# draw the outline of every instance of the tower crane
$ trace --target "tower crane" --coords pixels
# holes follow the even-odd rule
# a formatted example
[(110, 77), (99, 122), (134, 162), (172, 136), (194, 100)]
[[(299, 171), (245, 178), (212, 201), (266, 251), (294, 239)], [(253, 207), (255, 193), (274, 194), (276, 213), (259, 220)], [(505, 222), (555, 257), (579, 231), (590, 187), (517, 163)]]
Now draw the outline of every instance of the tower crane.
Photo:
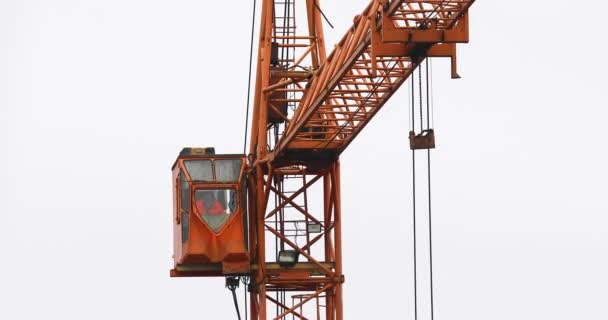
[[(357, 212), (342, 212), (340, 155), (393, 95), (429, 57), (451, 58), (451, 77), (457, 78), (456, 44), (469, 42), (468, 11), (475, 0), (372, 0), (362, 12), (354, 17), (352, 25), (331, 52), (327, 54), (323, 24), (325, 18), (320, 0), (262, 0), (249, 150), (240, 154), (216, 154), (214, 148), (184, 148), (173, 165), (174, 225), (174, 267), (169, 274), (174, 277), (227, 277), (227, 285), (233, 292), (240, 282), (246, 285), (249, 301), (245, 314), (254, 319), (343, 319), (343, 296), (344, 270), (342, 255), (342, 218)], [(434, 148), (434, 130), (421, 121), (418, 132), (413, 124), (409, 138), (411, 150)], [(305, 16), (305, 28), (296, 26), (296, 17)]]

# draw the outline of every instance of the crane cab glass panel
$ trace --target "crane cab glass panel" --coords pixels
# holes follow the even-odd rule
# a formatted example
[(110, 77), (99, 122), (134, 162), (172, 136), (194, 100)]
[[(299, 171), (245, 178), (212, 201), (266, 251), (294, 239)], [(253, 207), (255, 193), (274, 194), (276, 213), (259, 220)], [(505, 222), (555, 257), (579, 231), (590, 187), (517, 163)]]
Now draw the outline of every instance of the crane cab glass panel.
[(244, 175), (246, 162), (244, 155), (216, 155), (211, 148), (203, 149), (193, 149), (185, 148), (180, 154), (173, 167), (174, 207), (174, 267), (171, 271), (171, 276), (222, 276), (249, 272), (249, 258), (247, 248), (247, 225), (245, 183)]
[(234, 189), (204, 189), (195, 191), (195, 208), (196, 214), (200, 215), (209, 228), (214, 232), (218, 232), (232, 214), (236, 212), (237, 207), (236, 190)]

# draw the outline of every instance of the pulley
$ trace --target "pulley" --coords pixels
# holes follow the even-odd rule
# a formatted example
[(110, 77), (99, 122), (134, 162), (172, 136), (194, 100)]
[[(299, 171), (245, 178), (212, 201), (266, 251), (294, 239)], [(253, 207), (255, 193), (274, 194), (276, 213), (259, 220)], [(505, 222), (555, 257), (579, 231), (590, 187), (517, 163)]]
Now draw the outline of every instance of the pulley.
[(410, 150), (430, 149), (435, 149), (435, 137), (433, 129), (426, 129), (417, 135), (414, 131), (410, 131), (409, 134)]

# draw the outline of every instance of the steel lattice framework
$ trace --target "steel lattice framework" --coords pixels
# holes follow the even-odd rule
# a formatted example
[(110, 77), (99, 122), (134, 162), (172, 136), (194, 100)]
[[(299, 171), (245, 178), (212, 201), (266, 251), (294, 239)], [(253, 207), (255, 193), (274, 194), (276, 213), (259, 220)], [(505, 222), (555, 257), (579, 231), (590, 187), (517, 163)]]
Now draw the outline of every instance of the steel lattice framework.
[[(305, 3), (307, 27), (304, 33), (295, 26), (296, 0), (263, 0), (262, 8), (250, 150), (249, 198), (250, 230), (256, 231), (250, 238), (250, 255), (255, 265), (250, 291), (252, 319), (267, 319), (273, 310), (275, 319), (284, 319), (288, 316), (300, 319), (343, 319), (342, 290), (344, 279), (342, 263), (340, 172), (339, 156), (426, 57), (448, 57), (452, 59), (452, 76), (456, 78), (456, 43), (468, 43), (468, 9), (475, 0), (453, 0), (403, 1), (373, 0), (360, 15), (355, 16), (353, 25), (330, 54), (326, 56), (320, 0), (298, 0)], [(300, 259), (295, 265), (285, 267), (278, 262), (278, 252), (287, 250), (296, 252)], [(316, 193), (309, 191), (316, 187), (320, 191)]]

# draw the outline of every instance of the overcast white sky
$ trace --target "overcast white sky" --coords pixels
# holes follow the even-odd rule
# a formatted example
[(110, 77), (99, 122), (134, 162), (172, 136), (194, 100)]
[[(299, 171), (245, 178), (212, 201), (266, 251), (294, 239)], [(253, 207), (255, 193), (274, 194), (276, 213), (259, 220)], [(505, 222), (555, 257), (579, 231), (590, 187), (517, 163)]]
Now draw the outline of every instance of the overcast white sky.
[[(251, 1), (143, 1), (139, 0), (69, 1), (0, 0), (0, 285), (0, 319), (235, 319), (231, 300), (220, 279), (169, 279), (172, 248), (170, 166), (182, 146), (215, 146), (219, 153), (241, 152), (242, 144), (250, 25)], [(603, 1), (504, 1), (478, 0), (471, 11), (471, 44), (460, 46), (459, 65), (462, 80), (450, 80), (447, 61), (434, 61), (435, 111), (438, 146), (433, 158), (436, 319), (608, 319), (608, 242), (606, 88), (607, 67), (603, 16), (608, 7)], [(345, 310), (346, 319), (412, 319), (410, 203), (410, 156), (407, 144), (407, 92), (402, 89), (342, 156), (345, 273), (346, 277)], [(329, 44), (339, 38), (368, 1), (325, 1), (322, 8), (337, 28), (326, 30)], [(371, 189), (382, 201), (372, 202), (362, 196)], [(369, 212), (382, 212), (371, 220)]]

